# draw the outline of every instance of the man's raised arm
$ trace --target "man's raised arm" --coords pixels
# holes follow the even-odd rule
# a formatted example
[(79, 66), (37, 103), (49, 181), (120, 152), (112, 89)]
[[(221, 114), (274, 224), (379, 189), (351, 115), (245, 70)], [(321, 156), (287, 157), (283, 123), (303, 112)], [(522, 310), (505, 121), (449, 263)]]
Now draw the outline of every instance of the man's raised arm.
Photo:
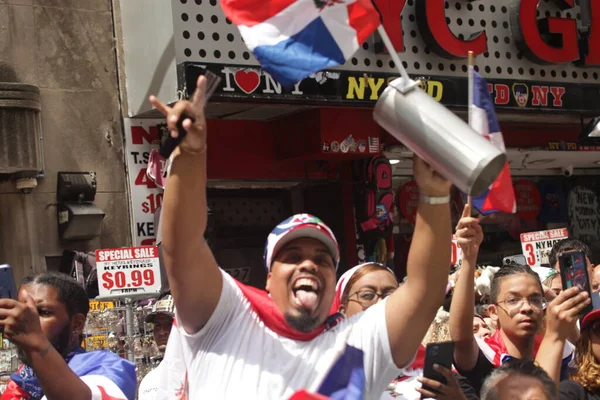
[(414, 174), (421, 194), (422, 198), (419, 204), (414, 232), (407, 263), (407, 282), (398, 289), (388, 300), (386, 306), (386, 321), (391, 350), (395, 364), (400, 368), (410, 362), (428, 329), (438, 309), (443, 303), (450, 265), (451, 251), (451, 223), (449, 201), (449, 191), (451, 184), (440, 176), (419, 158), (414, 157)]
[(219, 300), (223, 283), (221, 273), (211, 251), (204, 238), (207, 221), (207, 207), (206, 190), (207, 176), (206, 165), (207, 143), (206, 139), (207, 131), (204, 112), (205, 100), (206, 79), (202, 76), (198, 79), (197, 86), (192, 101), (179, 101), (172, 107), (168, 107), (152, 96), (149, 101), (166, 117), (170, 135), (177, 138), (177, 122), (180, 116), (184, 112), (196, 120), (185, 119), (182, 126), (188, 133), (174, 153), (174, 158), (164, 196), (162, 222), (161, 220), (163, 254), (171, 291), (175, 301), (179, 318), (178, 324), (189, 333), (195, 333), (204, 326), (214, 311)]

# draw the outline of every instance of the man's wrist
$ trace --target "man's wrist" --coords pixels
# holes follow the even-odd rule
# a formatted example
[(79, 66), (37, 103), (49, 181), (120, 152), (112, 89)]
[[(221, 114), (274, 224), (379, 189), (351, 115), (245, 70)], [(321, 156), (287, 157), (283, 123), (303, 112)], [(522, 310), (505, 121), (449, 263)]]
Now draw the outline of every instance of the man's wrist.
[(45, 335), (41, 334), (42, 335), (37, 335), (30, 340), (27, 346), (22, 349), (30, 359), (34, 355), (40, 355), (43, 359), (47, 354), (53, 347), (52, 343), (49, 341)]

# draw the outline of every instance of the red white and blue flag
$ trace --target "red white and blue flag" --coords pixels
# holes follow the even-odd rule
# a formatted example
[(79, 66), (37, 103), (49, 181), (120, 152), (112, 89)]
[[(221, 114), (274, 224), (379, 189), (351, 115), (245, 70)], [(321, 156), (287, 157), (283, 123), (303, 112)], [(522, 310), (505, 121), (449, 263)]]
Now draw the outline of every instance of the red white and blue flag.
[[(499, 148), (503, 151), (506, 152), (502, 134), (495, 114), (493, 101), (488, 90), (488, 84), (476, 71), (471, 70), (473, 78), (473, 99), (470, 108), (470, 117), (469, 124), (474, 130), (487, 138)], [(515, 213), (517, 208), (510, 170), (507, 162), (497, 178), (490, 187), (482, 195), (472, 198), (472, 203), (481, 213), (485, 215), (497, 212)]]
[(237, 25), (246, 44), (264, 69), (286, 88), (291, 87), (312, 73), (343, 64), (380, 25), (380, 16), (370, 0), (221, 0), (221, 6), (226, 16)]

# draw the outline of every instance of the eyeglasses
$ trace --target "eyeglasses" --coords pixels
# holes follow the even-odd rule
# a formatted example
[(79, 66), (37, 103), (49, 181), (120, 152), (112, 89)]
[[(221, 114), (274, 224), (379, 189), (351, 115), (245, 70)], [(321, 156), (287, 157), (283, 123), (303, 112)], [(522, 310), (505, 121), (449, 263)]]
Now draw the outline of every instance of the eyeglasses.
[(382, 293), (378, 293), (370, 289), (362, 289), (349, 295), (349, 299), (352, 300), (353, 295), (357, 295), (357, 301), (360, 305), (364, 307), (368, 307), (376, 303), (380, 299), (384, 299), (393, 293), (396, 290), (388, 290)]
[(506, 309), (509, 311), (513, 311), (519, 309), (524, 305), (525, 301), (533, 308), (539, 310), (544, 310), (547, 306), (547, 302), (545, 298), (536, 296), (535, 297), (525, 298), (513, 297), (508, 299), (504, 301), (499, 302), (496, 304), (504, 304)]

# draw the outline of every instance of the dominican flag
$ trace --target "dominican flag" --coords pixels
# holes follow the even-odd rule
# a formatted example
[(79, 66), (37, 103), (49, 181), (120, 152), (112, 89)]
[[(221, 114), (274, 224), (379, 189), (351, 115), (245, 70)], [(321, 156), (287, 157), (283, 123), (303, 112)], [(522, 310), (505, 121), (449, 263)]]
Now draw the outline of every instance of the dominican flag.
[(369, 0), (221, 0), (221, 6), (226, 16), (237, 25), (246, 45), (252, 52), (263, 68), (285, 87), (289, 88), (306, 77), (313, 73), (345, 63), (380, 24), (380, 15)]
[[(495, 114), (493, 101), (488, 90), (488, 84), (479, 74), (471, 68), (473, 90), (469, 113), (470, 114), (469, 123), (472, 128), (490, 140), (503, 151), (506, 152), (502, 134)], [(477, 197), (472, 197), (472, 203), (481, 213), (485, 215), (497, 212), (516, 213), (517, 206), (508, 161), (499, 175), (487, 191)]]

